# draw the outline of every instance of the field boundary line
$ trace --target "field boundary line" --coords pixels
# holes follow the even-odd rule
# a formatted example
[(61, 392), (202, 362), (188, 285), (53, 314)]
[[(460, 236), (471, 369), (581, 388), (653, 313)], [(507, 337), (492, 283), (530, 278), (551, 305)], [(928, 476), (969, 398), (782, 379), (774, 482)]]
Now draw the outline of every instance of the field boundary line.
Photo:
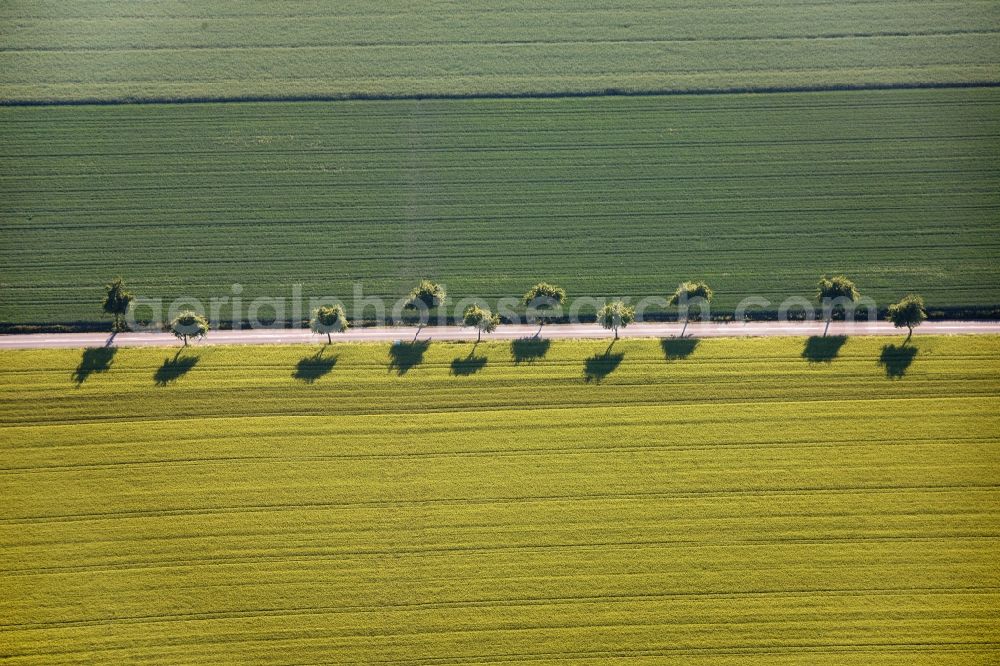
[(907, 90), (1000, 88), (1000, 80), (982, 81), (867, 83), (831, 85), (771, 86), (729, 86), (714, 88), (684, 88), (638, 89), (616, 88), (556, 91), (437, 93), (412, 93), (380, 94), (357, 92), (348, 92), (335, 94), (275, 95), (166, 96), (144, 96), (112, 98), (84, 97), (77, 99), (0, 99), (0, 107), (95, 106), (186, 104), (330, 102), (369, 101), (478, 100), (556, 99), (569, 98), (702, 96), (779, 93), (805, 93)]

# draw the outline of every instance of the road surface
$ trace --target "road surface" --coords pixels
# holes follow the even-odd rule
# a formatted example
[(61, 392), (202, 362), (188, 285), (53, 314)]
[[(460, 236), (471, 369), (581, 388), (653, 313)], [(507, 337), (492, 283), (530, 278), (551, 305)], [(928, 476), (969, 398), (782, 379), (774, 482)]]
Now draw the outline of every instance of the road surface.
[[(767, 322), (723, 323), (690, 323), (685, 335), (696, 337), (757, 337), (822, 335), (825, 324), (821, 322)], [(388, 327), (354, 328), (343, 334), (333, 334), (334, 342), (383, 342), (423, 340), (454, 341), (472, 341), (477, 337), (474, 329), (452, 326), (432, 326), (418, 330), (414, 327)], [(237, 331), (227, 330), (211, 331), (205, 339), (191, 345), (272, 344), (322, 344), (327, 336), (315, 334), (306, 329), (255, 329)], [(38, 333), (34, 334), (0, 335), (0, 349), (97, 347), (109, 345), (109, 333)], [(913, 335), (988, 334), (1000, 335), (1000, 322), (986, 321), (941, 321), (923, 323)], [(892, 336), (901, 338), (906, 334), (887, 322), (832, 322), (828, 335), (874, 336)], [(554, 324), (543, 327), (542, 336), (551, 339), (610, 338), (614, 334), (592, 324)], [(110, 339), (110, 345), (122, 347), (152, 347), (175, 346), (181, 344), (172, 334), (159, 332), (121, 333)], [(644, 323), (632, 325), (620, 331), (621, 338), (675, 337), (681, 333), (682, 325), (678, 323)], [(538, 326), (508, 325), (499, 327), (495, 333), (483, 336), (483, 341), (516, 339), (535, 336)]]

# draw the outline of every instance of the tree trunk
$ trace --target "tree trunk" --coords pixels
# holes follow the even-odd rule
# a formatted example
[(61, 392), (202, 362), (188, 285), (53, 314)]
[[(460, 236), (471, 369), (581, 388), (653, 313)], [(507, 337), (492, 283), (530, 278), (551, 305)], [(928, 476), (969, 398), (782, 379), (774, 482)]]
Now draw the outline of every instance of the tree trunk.
[(188, 337), (189, 336), (185, 335), (183, 337), (183, 346), (188, 346)]
[(329, 331), (327, 332), (328, 344), (332, 344), (332, 340), (330, 332)]
[(904, 341), (903, 346), (906, 346), (909, 342), (911, 338), (913, 333), (913, 329), (912, 326), (908, 326), (908, 335)]
[(617, 340), (619, 339), (618, 332), (618, 327), (614, 327), (614, 339)]
[(544, 323), (545, 322), (540, 320), (539, 324), (539, 328), (534, 337), (539, 339)]
[(831, 319), (827, 319), (823, 335), (823, 337), (826, 337), (828, 332), (829, 326), (830, 328)]
[(685, 334), (686, 330), (689, 320), (688, 318), (685, 318), (684, 323), (680, 337), (683, 338)]
[(477, 329), (477, 345), (481, 340), (482, 329)]
[(417, 330), (414, 337), (413, 342), (417, 342), (416, 341), (422, 329), (422, 324), (418, 324)]

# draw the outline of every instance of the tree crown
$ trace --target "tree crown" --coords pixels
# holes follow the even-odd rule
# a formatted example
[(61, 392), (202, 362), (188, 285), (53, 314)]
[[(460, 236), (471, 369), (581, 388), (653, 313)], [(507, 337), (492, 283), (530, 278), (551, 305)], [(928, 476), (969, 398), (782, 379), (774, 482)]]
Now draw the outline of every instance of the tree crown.
[(421, 304), (428, 309), (437, 307), (443, 304), (446, 298), (446, 293), (444, 288), (438, 284), (428, 280), (423, 280), (410, 292), (406, 306), (408, 308), (416, 308)]
[(313, 310), (313, 316), (310, 322), (310, 326), (312, 330), (318, 333), (339, 332), (345, 331), (349, 326), (343, 307), (338, 304), (333, 305), (321, 306)]
[(669, 300), (669, 305), (674, 305), (699, 298), (703, 299), (708, 302), (712, 300), (714, 293), (712, 289), (703, 281), (687, 281), (680, 284)]
[(118, 277), (105, 286), (106, 294), (103, 304), (103, 309), (105, 313), (113, 315), (124, 315), (127, 311), (131, 303), (134, 299), (134, 295), (126, 289), (122, 278)]
[(566, 298), (566, 291), (561, 287), (542, 282), (535, 285), (524, 295), (523, 300), (524, 305), (529, 305), (541, 309), (547, 309), (563, 304)]
[(907, 295), (898, 302), (889, 306), (887, 313), (887, 319), (893, 323), (895, 327), (900, 328), (905, 327), (912, 328), (918, 326), (927, 319), (927, 315), (923, 298), (918, 295)]
[(176, 337), (180, 338), (191, 337), (200, 338), (205, 336), (209, 329), (209, 325), (207, 321), (203, 316), (191, 311), (184, 311), (177, 315), (171, 323), (171, 330)]
[(823, 276), (818, 283), (817, 300), (822, 301), (828, 299), (846, 298), (853, 302), (857, 302), (860, 298), (860, 294), (854, 282), (848, 278), (842, 275), (831, 277)]
[(606, 304), (597, 311), (597, 319), (600, 325), (606, 329), (611, 329), (624, 328), (635, 320), (635, 311), (634, 307), (628, 306), (622, 301), (618, 300)]
[(477, 305), (471, 305), (466, 310), (464, 314), (463, 321), (466, 326), (474, 327), (483, 332), (490, 333), (496, 330), (500, 322), (499, 315), (493, 314), (489, 309), (483, 308)]

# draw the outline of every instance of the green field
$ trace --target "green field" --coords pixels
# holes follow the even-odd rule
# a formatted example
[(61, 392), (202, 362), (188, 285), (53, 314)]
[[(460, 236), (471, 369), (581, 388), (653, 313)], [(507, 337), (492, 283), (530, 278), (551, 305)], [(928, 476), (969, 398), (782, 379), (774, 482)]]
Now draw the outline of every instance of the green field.
[(0, 322), (96, 321), (103, 282), (121, 273), (143, 297), (229, 296), (231, 283), (242, 283), (244, 304), (261, 295), (288, 297), (293, 284), (302, 284), (304, 296), (337, 296), (352, 304), (352, 283), (360, 280), (366, 294), (399, 299), (423, 276), (443, 281), (454, 298), (515, 296), (540, 279), (557, 281), (574, 296), (647, 296), (668, 294), (681, 279), (706, 278), (716, 289), (721, 312), (754, 293), (778, 302), (791, 295), (811, 296), (820, 273), (843, 270), (882, 306), (911, 290), (923, 293), (931, 307), (1000, 305), (1000, 91), (953, 89), (669, 97), (117, 106), (0, 109), (0, 145), (7, 159), (0, 165)]
[[(681, 2), (570, 0), (549, 8), (528, 2), (266, 2), (86, 0), (72, 3), (11, 1), (0, 7), (0, 103), (0, 115), (0, 325), (94, 323), (101, 285), (119, 273), (145, 298), (223, 298), (239, 282), (245, 304), (259, 296), (288, 298), (298, 283), (305, 297), (341, 297), (352, 315), (355, 282), (370, 296), (399, 299), (423, 276), (444, 282), (454, 300), (475, 296), (494, 304), (542, 279), (559, 282), (574, 296), (662, 296), (684, 279), (707, 279), (716, 289), (723, 314), (751, 294), (779, 302), (790, 296), (810, 296), (819, 273), (846, 271), (882, 306), (906, 292), (921, 291), (932, 308), (995, 310), (1000, 303), (998, 177), (1000, 146), (1000, 5), (991, 1), (765, 1)], [(607, 91), (656, 93), (767, 90), (769, 94), (601, 96)], [(463, 99), (294, 102), (288, 99), (450, 96)], [(225, 99), (230, 104), (126, 105), (120, 101)], [(16, 106), (16, 103), (113, 102), (110, 106)], [(922, 90), (847, 91), (842, 88), (901, 86)], [(804, 94), (779, 92), (798, 88), (834, 90)]]
[(400, 662), (419, 664), (505, 660), (598, 663), (625, 656), (674, 663), (987, 664), (1000, 657), (998, 538), (1000, 534), (1000, 338), (921, 337), (910, 347), (875, 337), (805, 344), (802, 339), (621, 341), (608, 351), (605, 342), (442, 344), (393, 353), (383, 345), (333, 345), (318, 358), (311, 347), (158, 349), (5, 351), (0, 354), (0, 652), (10, 664), (77, 662)]
[(230, 3), (220, 0), (144, 2), (117, 0), (12, 0), (0, 5), (0, 98), (7, 100), (104, 100), (316, 96), (478, 95), (623, 90), (661, 91), (917, 84), (994, 83), (1000, 80), (1000, 10), (994, 0), (827, 2), (808, 0), (731, 0), (707, 2), (684, 0), (564, 0), (544, 6), (529, 0), (494, 2), (442, 0), (364, 0)]

